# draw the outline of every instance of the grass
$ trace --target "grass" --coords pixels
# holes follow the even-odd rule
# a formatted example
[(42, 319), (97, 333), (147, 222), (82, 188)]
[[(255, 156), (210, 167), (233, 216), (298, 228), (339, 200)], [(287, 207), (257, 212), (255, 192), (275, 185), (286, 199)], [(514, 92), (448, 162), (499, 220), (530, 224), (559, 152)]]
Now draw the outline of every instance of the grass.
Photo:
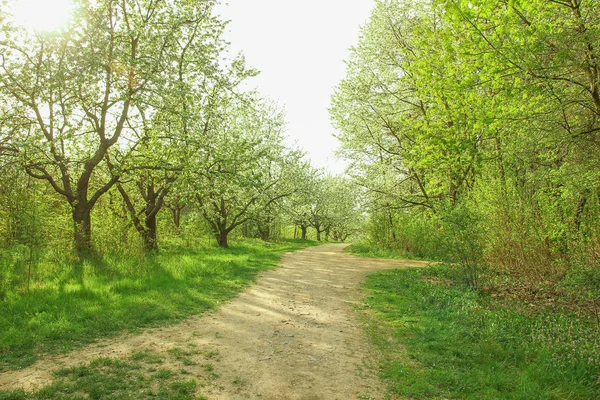
[(593, 318), (580, 316), (567, 311), (551, 312), (506, 299), (500, 299), (474, 291), (460, 284), (460, 272), (449, 266), (439, 265), (423, 269), (390, 270), (370, 275), (364, 286), (367, 293), (365, 301), (368, 330), (381, 355), (381, 374), (388, 382), (393, 396), (416, 399), (600, 399), (600, 334)]
[(391, 249), (378, 246), (374, 246), (371, 244), (363, 242), (360, 242), (352, 244), (345, 249), (345, 252), (355, 255), (366, 257), (376, 258), (395, 259), (408, 259), (415, 258), (410, 255), (395, 249)]
[(19, 390), (11, 392), (0, 392), (0, 400), (38, 400), (45, 399), (49, 400), (102, 399), (162, 399), (169, 400), (206, 399), (198, 393), (204, 385), (203, 378), (196, 375), (192, 378), (190, 373), (184, 368), (176, 369), (171, 366), (164, 366), (165, 358), (152, 353), (146, 352), (134, 354), (126, 360), (117, 360), (106, 358), (99, 358), (86, 365), (60, 370), (54, 374), (54, 383), (40, 390), (30, 393)]
[(175, 347), (167, 351), (172, 357), (181, 362), (186, 366), (196, 365), (198, 363), (190, 357), (199, 353), (199, 351), (195, 350), (185, 350), (179, 347)]
[[(114, 256), (80, 266), (70, 265), (45, 265), (34, 271), (29, 287), (5, 292), (0, 302), (0, 371), (26, 367), (45, 354), (64, 353), (99, 339), (126, 331), (136, 331), (143, 328), (168, 325), (215, 307), (233, 297), (253, 280), (258, 272), (276, 267), (283, 253), (306, 247), (314, 243), (303, 241), (285, 241), (277, 243), (266, 243), (259, 241), (247, 241), (225, 249), (210, 247), (193, 248), (165, 247), (159, 253), (139, 258)], [(0, 268), (7, 266), (0, 262)]]

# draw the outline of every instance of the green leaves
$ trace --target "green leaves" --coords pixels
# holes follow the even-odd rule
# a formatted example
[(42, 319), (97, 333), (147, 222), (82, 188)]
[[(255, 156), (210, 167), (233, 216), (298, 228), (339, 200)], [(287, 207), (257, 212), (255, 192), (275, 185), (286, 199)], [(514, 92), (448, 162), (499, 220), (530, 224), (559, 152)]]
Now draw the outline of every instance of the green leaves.
[(433, 218), (443, 212), (448, 203), (452, 209), (466, 199), (471, 213), (487, 215), (480, 226), (490, 227), (484, 256), (514, 271), (552, 274), (556, 265), (562, 264), (566, 247), (589, 255), (596, 251), (590, 233), (597, 229), (598, 206), (590, 206), (590, 199), (596, 202), (600, 187), (584, 177), (599, 174), (600, 68), (597, 41), (600, 25), (600, 13), (592, 3), (581, 2), (444, 0), (416, 2), (390, 0), (377, 2), (370, 20), (363, 29), (360, 43), (352, 50), (345, 79), (339, 85), (332, 99), (331, 113), (343, 145), (342, 153), (352, 161), (350, 172), (358, 184), (364, 187), (373, 224), (381, 226), (373, 235), (384, 242), (400, 246), (401, 227), (394, 227), (397, 220)]
[(79, 219), (74, 225), (84, 230), (74, 237), (86, 239), (80, 245), (91, 251), (91, 212), (102, 195), (117, 189), (132, 224), (144, 239), (156, 240), (156, 216), (170, 196), (189, 205), (197, 201), (201, 212), (211, 219), (216, 216), (230, 231), (266, 206), (294, 191), (289, 179), (291, 166), (302, 157), (297, 151), (284, 148), (282, 135), (283, 115), (273, 106), (240, 88), (246, 79), (256, 75), (257, 71), (246, 66), (243, 55), (229, 59), (224, 52), (228, 45), (221, 37), (225, 24), (212, 14), (213, 1), (105, 1), (96, 2), (76, 1), (73, 24), (54, 35), (37, 35), (14, 29), (1, 15), (0, 30), (5, 33), (0, 42), (0, 144), (8, 142), (17, 149), (18, 163), (33, 177), (44, 181), (65, 200)]
[(283, 143), (283, 115), (274, 106), (252, 94), (240, 94), (232, 95), (221, 93), (222, 101), (215, 105), (219, 117), (207, 120), (198, 142), (200, 146), (192, 158), (188, 160), (185, 172), (189, 197), (207, 221), (215, 235), (224, 239), (235, 228), (258, 216), (268, 208), (274, 206), (284, 198), (291, 195), (295, 190), (293, 180), (295, 167), (303, 155), (296, 151), (286, 149)]

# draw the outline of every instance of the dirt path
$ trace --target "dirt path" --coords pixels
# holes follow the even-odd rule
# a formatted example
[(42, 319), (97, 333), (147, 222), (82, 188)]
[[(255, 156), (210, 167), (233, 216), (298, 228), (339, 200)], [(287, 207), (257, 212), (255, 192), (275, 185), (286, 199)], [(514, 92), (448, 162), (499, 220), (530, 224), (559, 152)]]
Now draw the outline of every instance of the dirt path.
[(369, 342), (357, 320), (353, 305), (360, 295), (357, 286), (368, 271), (411, 266), (422, 266), (427, 263), (368, 259), (342, 254), (344, 245), (323, 245), (288, 254), (283, 257), (283, 266), (279, 269), (262, 273), (254, 285), (217, 311), (188, 319), (168, 328), (151, 329), (137, 335), (127, 335), (103, 340), (96, 344), (65, 355), (46, 358), (25, 369), (0, 374), (0, 390), (24, 389), (31, 390), (49, 384), (52, 371), (86, 362), (101, 356), (125, 357), (134, 352), (146, 349), (160, 353), (176, 347), (198, 349), (196, 357), (208, 354), (215, 355), (211, 361), (215, 379), (202, 388), (202, 394), (210, 399), (329, 399), (381, 399), (384, 395), (384, 388), (375, 373), (373, 354)]

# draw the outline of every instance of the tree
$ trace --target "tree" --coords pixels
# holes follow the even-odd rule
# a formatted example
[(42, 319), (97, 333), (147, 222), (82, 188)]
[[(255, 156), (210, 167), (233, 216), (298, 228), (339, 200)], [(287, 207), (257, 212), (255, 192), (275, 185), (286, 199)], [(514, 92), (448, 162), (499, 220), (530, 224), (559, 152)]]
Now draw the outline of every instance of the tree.
[(358, 209), (358, 196), (352, 184), (346, 179), (342, 177), (330, 176), (327, 175), (314, 180), (312, 194), (309, 200), (308, 207), (308, 224), (315, 229), (318, 241), (322, 241), (322, 234), (325, 232), (327, 241), (331, 235), (334, 240), (344, 241), (360, 227), (362, 218)]
[(464, 65), (455, 57), (454, 44), (446, 38), (447, 30), (432, 2), (410, 2), (397, 0), (377, 2), (370, 21), (365, 27), (359, 45), (353, 49), (348, 65), (346, 78), (339, 85), (332, 99), (331, 113), (343, 145), (343, 154), (351, 160), (353, 175), (379, 204), (394, 208), (423, 208), (434, 211), (441, 200), (449, 198), (454, 202), (474, 185), (482, 134), (475, 123), (478, 116), (464, 88), (468, 86), (475, 69)]
[[(340, 84), (333, 98), (331, 111), (343, 145), (343, 153), (353, 162), (350, 171), (358, 185), (364, 188), (370, 212), (380, 231), (374, 234), (384, 243), (392, 244), (408, 234), (421, 235), (412, 243), (448, 233), (444, 221), (453, 216), (484, 215), (480, 227), (487, 229), (486, 235), (464, 235), (486, 241), (484, 256), (511, 270), (551, 271), (557, 260), (575, 249), (592, 254), (597, 220), (599, 140), (598, 135), (598, 51), (595, 40), (600, 24), (600, 15), (592, 3), (573, 1), (491, 1), (471, 2), (466, 0), (426, 1), (382, 0), (377, 2), (370, 21), (364, 28), (359, 45), (352, 51), (346, 77)], [(407, 226), (401, 232), (398, 228), (400, 221)]]
[[(99, 199), (119, 181), (122, 170), (121, 165), (142, 139), (137, 128), (155, 112), (153, 98), (168, 88), (169, 79), (174, 75), (173, 51), (179, 51), (183, 32), (190, 32), (186, 27), (195, 26), (199, 20), (210, 20), (195, 32), (209, 43), (212, 32), (220, 27), (211, 16), (212, 1), (200, 2), (180, 0), (172, 2), (147, 2), (105, 0), (97, 3), (77, 2), (73, 24), (58, 34), (31, 34), (16, 28), (3, 26), (3, 31), (8, 33), (0, 43), (0, 105), (11, 108), (13, 141), (29, 176), (47, 181), (71, 206), (76, 251), (82, 258), (91, 252), (91, 211)], [(113, 167), (109, 170), (105, 160), (110, 160)]]
[(297, 156), (295, 152), (288, 152), (283, 145), (282, 128), (283, 124), (282, 115), (277, 111), (252, 95), (238, 96), (225, 95), (223, 101), (219, 103), (219, 119), (213, 119), (207, 129), (211, 139), (190, 164), (189, 186), (196, 205), (210, 226), (220, 247), (227, 247), (229, 233), (293, 192), (289, 179), (289, 166)]
[(331, 237), (336, 241), (344, 242), (351, 236), (360, 232), (364, 225), (364, 217), (362, 212), (359, 207), (359, 197), (357, 188), (351, 181), (343, 177), (335, 177), (330, 182), (328, 186), (328, 195), (331, 200), (330, 209), (330, 213), (331, 225), (329, 229)]
[(273, 238), (274, 235), (273, 228), (280, 226), (285, 210), (285, 204), (287, 200), (301, 190), (305, 185), (303, 178), (303, 174), (308, 164), (303, 160), (304, 154), (300, 151), (293, 149), (286, 149), (282, 154), (282, 158), (268, 161), (266, 168), (270, 177), (280, 176), (280, 180), (277, 184), (277, 188), (271, 192), (270, 197), (275, 201), (269, 202), (263, 207), (257, 207), (251, 217), (251, 221), (255, 226), (260, 238), (265, 241)]
[(306, 240), (308, 228), (311, 226), (311, 205), (316, 195), (318, 185), (318, 181), (322, 172), (314, 168), (308, 163), (301, 163), (296, 168), (293, 179), (295, 184), (296, 189), (293, 194), (284, 200), (284, 211), (295, 227), (300, 227), (301, 237), (302, 240)]
[[(157, 215), (166, 204), (165, 200), (186, 167), (187, 160), (200, 150), (194, 135), (206, 135), (205, 126), (209, 123), (216, 96), (212, 96), (217, 87), (228, 84), (230, 89), (235, 83), (220, 70), (220, 51), (224, 44), (220, 37), (223, 26), (208, 14), (197, 16), (181, 27), (178, 40), (174, 44), (171, 55), (174, 68), (166, 76), (165, 91), (156, 95), (151, 106), (155, 111), (149, 120), (143, 119), (140, 128), (143, 140), (129, 158), (128, 164), (117, 187), (129, 211), (133, 225), (142, 237), (146, 249), (153, 250), (158, 248), (157, 231)], [(172, 202), (175, 225), (179, 227), (181, 211), (183, 207), (180, 194), (179, 201)], [(148, 114), (142, 110), (141, 116)]]
[(498, 263), (513, 271), (522, 270), (525, 264), (530, 271), (553, 271), (549, 267), (558, 254), (578, 253), (586, 247), (591, 252), (590, 233), (597, 229), (595, 204), (600, 183), (597, 178), (597, 163), (599, 159), (598, 112), (598, 49), (593, 38), (600, 22), (598, 11), (591, 3), (577, 1), (483, 2), (474, 5), (461, 1), (447, 1), (443, 5), (448, 21), (455, 31), (461, 30), (466, 63), (472, 60), (474, 54), (485, 54), (485, 62), (479, 65), (482, 84), (495, 99), (493, 120), (489, 127), (494, 139), (486, 150), (495, 162), (485, 168), (485, 178), (477, 189), (486, 194), (481, 196), (481, 206), (493, 210), (487, 225), (497, 230), (489, 236), (497, 238), (489, 247)]

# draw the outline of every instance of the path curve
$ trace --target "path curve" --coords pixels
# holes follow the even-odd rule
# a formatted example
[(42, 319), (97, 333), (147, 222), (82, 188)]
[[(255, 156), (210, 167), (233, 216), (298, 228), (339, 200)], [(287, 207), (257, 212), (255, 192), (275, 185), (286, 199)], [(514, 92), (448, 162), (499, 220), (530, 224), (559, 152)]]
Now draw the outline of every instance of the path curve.
[(353, 306), (360, 296), (358, 286), (367, 272), (384, 269), (425, 266), (426, 262), (371, 259), (342, 254), (345, 245), (328, 244), (283, 255), (281, 268), (260, 274), (256, 283), (217, 311), (190, 318), (178, 324), (165, 328), (149, 329), (138, 335), (129, 334), (102, 340), (95, 344), (65, 355), (47, 357), (24, 369), (0, 374), (0, 390), (26, 389), (33, 390), (51, 382), (51, 372), (61, 368), (74, 366), (98, 357), (126, 357), (134, 352), (146, 349), (161, 353), (176, 347), (193, 347), (200, 350), (199, 354), (219, 354), (211, 363), (217, 378), (201, 390), (201, 394), (212, 400), (246, 399), (279, 400), (304, 399), (382, 399), (386, 390), (377, 377), (374, 354), (369, 341), (359, 323)]

